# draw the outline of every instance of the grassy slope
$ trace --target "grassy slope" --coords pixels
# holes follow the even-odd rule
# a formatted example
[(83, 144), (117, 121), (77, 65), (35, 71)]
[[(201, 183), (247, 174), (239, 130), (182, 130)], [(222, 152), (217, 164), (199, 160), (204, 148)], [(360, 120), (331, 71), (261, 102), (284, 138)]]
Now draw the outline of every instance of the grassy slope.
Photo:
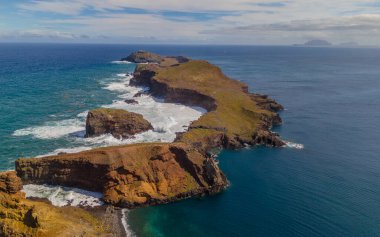
[(260, 109), (252, 100), (247, 93), (243, 91), (245, 86), (243, 83), (230, 79), (223, 74), (219, 68), (205, 61), (199, 61), (197, 60), (171, 67), (160, 68), (154, 79), (158, 81), (163, 82), (174, 88), (182, 88), (194, 90), (215, 99), (217, 105), (217, 109), (206, 114), (192, 124), (191, 127), (215, 128), (213, 130), (207, 129), (192, 129), (184, 135), (183, 140), (192, 142), (202, 138), (200, 136), (210, 135), (220, 133), (220, 129), (226, 129), (227, 136), (232, 137), (240, 136), (240, 138), (249, 140), (256, 131), (261, 123), (260, 117), (264, 114), (271, 115), (269, 111)]

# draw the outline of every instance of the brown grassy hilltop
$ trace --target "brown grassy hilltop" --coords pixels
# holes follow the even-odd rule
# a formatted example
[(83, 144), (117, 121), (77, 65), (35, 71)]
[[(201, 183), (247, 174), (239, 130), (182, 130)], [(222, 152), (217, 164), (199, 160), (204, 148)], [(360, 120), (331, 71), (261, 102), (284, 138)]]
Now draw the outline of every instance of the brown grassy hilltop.
[(201, 60), (193, 60), (183, 63), (176, 63), (168, 64), (165, 60), (173, 60), (173, 58), (168, 59), (164, 58), (160, 64), (146, 65), (142, 64), (138, 65), (131, 83), (135, 85), (145, 85), (150, 87), (152, 95), (163, 96), (167, 102), (176, 102), (205, 108), (209, 111), (191, 124), (189, 130), (178, 137), (176, 141), (184, 142), (204, 150), (209, 148), (216, 147), (238, 148), (247, 144), (251, 145), (260, 144), (264, 144), (274, 146), (281, 146), (285, 144), (274, 134), (269, 131), (272, 125), (277, 125), (281, 123), (281, 120), (277, 113), (283, 107), (265, 96), (249, 93), (247, 85), (235, 80), (229, 78), (216, 66)]

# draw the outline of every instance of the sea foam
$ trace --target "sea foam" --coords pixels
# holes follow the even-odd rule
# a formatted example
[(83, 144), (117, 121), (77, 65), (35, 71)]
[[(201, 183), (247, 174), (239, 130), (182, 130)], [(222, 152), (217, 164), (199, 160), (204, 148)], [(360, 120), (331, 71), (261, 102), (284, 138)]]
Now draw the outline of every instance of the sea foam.
[(130, 64), (133, 62), (126, 61), (122, 60), (124, 61), (117, 60), (110, 62), (113, 64)]
[(69, 135), (70, 134), (84, 130), (85, 123), (83, 120), (77, 119), (66, 119), (66, 120), (46, 122), (43, 126), (37, 126), (29, 127), (21, 129), (14, 131), (13, 136), (26, 136), (30, 135), (36, 138), (43, 139), (54, 139)]
[[(133, 96), (140, 92), (147, 92), (150, 88), (130, 86), (129, 83), (133, 76), (129, 74), (120, 73), (112, 78), (108, 78), (100, 82), (103, 89), (115, 92), (118, 94), (112, 104), (104, 105), (101, 107), (122, 109), (141, 114), (151, 123), (154, 129), (138, 134), (128, 139), (117, 139), (110, 134), (106, 134), (91, 138), (85, 138), (85, 121), (89, 110), (79, 113), (75, 118), (58, 121), (47, 122), (40, 126), (29, 127), (17, 130), (12, 134), (15, 136), (32, 136), (39, 139), (66, 139), (69, 147), (63, 147), (55, 150), (48, 153), (39, 155), (39, 157), (54, 155), (61, 153), (73, 153), (91, 149), (97, 147), (111, 146), (118, 145), (147, 142), (172, 142), (175, 138), (177, 132), (185, 132), (191, 122), (197, 119), (207, 111), (198, 107), (191, 107), (173, 103), (165, 103), (162, 99), (158, 99), (144, 93), (137, 97)], [(129, 104), (124, 101), (127, 99), (135, 99), (139, 104)]]
[(304, 145), (302, 144), (292, 142), (286, 141), (285, 140), (285, 145), (286, 143), (285, 147), (296, 149), (300, 149), (298, 150), (304, 149)]
[(101, 201), (102, 195), (101, 193), (93, 192), (88, 191), (76, 188), (68, 188), (60, 186), (40, 185), (29, 184), (24, 186), (22, 191), (26, 193), (26, 197), (28, 198), (32, 197), (37, 198), (45, 198), (49, 200), (54, 206), (84, 206), (93, 207), (103, 205), (103, 202)]
[(129, 210), (127, 209), (122, 209), (122, 219), (121, 217), (122, 224), (126, 233), (126, 237), (134, 237), (136, 236), (130, 228), (130, 226), (129, 226), (127, 221), (128, 219), (128, 214)]

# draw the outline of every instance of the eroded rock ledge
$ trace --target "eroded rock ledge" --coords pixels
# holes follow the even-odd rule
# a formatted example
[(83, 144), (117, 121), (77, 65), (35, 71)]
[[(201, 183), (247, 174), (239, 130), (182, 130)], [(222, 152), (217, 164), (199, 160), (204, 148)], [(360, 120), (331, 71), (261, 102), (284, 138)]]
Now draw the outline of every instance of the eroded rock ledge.
[(254, 145), (259, 144), (279, 147), (285, 145), (277, 134), (271, 132), (270, 128), (274, 125), (281, 124), (281, 119), (277, 113), (283, 107), (266, 96), (249, 93), (247, 85), (231, 79), (224, 75), (219, 68), (205, 61), (199, 60), (192, 60), (182, 57), (165, 57), (144, 52), (137, 52), (126, 59), (136, 62), (150, 62), (137, 65), (131, 84), (149, 86), (151, 95), (162, 97), (168, 102), (173, 102), (205, 108), (208, 112), (190, 125), (188, 131), (178, 134), (174, 143), (137, 144), (115, 147), (101, 148), (74, 154), (65, 154), (49, 157), (17, 160), (16, 165), (17, 174), (26, 183), (45, 183), (79, 187), (85, 189), (103, 192), (105, 201), (111, 204), (124, 207), (133, 207), (160, 204), (174, 201), (193, 196), (218, 193), (228, 185), (227, 179), (212, 158), (208, 156), (210, 150), (217, 148), (239, 148), (247, 145)]

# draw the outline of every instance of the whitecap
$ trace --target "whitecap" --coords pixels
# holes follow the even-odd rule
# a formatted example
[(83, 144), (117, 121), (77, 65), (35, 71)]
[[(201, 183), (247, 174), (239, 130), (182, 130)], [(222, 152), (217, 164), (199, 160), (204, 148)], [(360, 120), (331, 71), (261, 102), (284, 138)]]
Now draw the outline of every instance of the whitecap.
[[(130, 86), (129, 83), (133, 76), (129, 74), (118, 74), (111, 79), (107, 78), (100, 82), (104, 89), (119, 93), (117, 100), (113, 101), (112, 104), (104, 105), (101, 107), (122, 109), (141, 114), (151, 123), (154, 129), (133, 136), (127, 139), (119, 139), (114, 137), (110, 134), (107, 134), (91, 138), (85, 138), (85, 120), (88, 114), (88, 110), (81, 112), (73, 119), (49, 122), (44, 124), (45, 125), (26, 128), (15, 131), (13, 135), (18, 136), (22, 136), (31, 135), (37, 138), (44, 139), (53, 139), (63, 137), (68, 140), (70, 147), (66, 148), (64, 147), (40, 156), (39, 157), (54, 155), (61, 153), (73, 153), (99, 147), (112, 146), (126, 144), (149, 142), (172, 142), (176, 137), (176, 133), (186, 131), (191, 123), (208, 111), (199, 107), (191, 107), (173, 103), (166, 103), (161, 99), (154, 98), (148, 94), (143, 94), (137, 97), (133, 97), (136, 93), (149, 91), (149, 87), (140, 87)], [(125, 103), (125, 99), (135, 99), (139, 104), (131, 104)]]
[(285, 145), (286, 143), (285, 147), (296, 149), (300, 149), (298, 150), (304, 149), (304, 145), (302, 144), (292, 142), (286, 141), (285, 140)]
[(61, 207), (64, 206), (84, 206), (91, 207), (100, 206), (104, 204), (102, 200), (103, 195), (101, 193), (93, 192), (81, 189), (75, 188), (69, 188), (60, 186), (42, 185), (29, 184), (23, 186), (23, 192), (25, 192), (27, 199), (32, 197), (37, 198), (45, 198), (49, 200), (52, 204), (52, 205)]
[(115, 61), (110, 62), (113, 64), (132, 64), (132, 62), (121, 60), (123, 61), (117, 60)]
[(85, 125), (84, 121), (77, 119), (68, 119), (66, 120), (46, 122), (43, 126), (37, 126), (29, 127), (21, 129), (14, 131), (13, 136), (26, 136), (30, 135), (36, 138), (43, 139), (54, 139), (62, 137), (73, 133), (78, 132), (83, 130)]
[(85, 111), (84, 111), (78, 114), (77, 117), (80, 118), (86, 118), (89, 111), (87, 110)]
[(129, 211), (128, 209), (122, 209), (122, 220), (121, 218), (122, 224), (123, 225), (126, 235), (126, 237), (134, 237), (135, 235), (132, 230), (131, 230), (129, 225), (127, 221), (127, 219)]
[[(118, 74), (118, 76), (122, 78), (118, 79), (120, 80), (112, 81), (104, 84), (106, 85), (102, 88), (104, 89), (112, 91), (120, 92), (122, 93), (133, 92), (133, 88), (130, 87), (129, 84), (131, 78), (132, 80), (132, 76), (130, 75), (125, 74), (125, 76), (120, 76), (123, 74)], [(132, 91), (130, 90), (132, 89)]]

